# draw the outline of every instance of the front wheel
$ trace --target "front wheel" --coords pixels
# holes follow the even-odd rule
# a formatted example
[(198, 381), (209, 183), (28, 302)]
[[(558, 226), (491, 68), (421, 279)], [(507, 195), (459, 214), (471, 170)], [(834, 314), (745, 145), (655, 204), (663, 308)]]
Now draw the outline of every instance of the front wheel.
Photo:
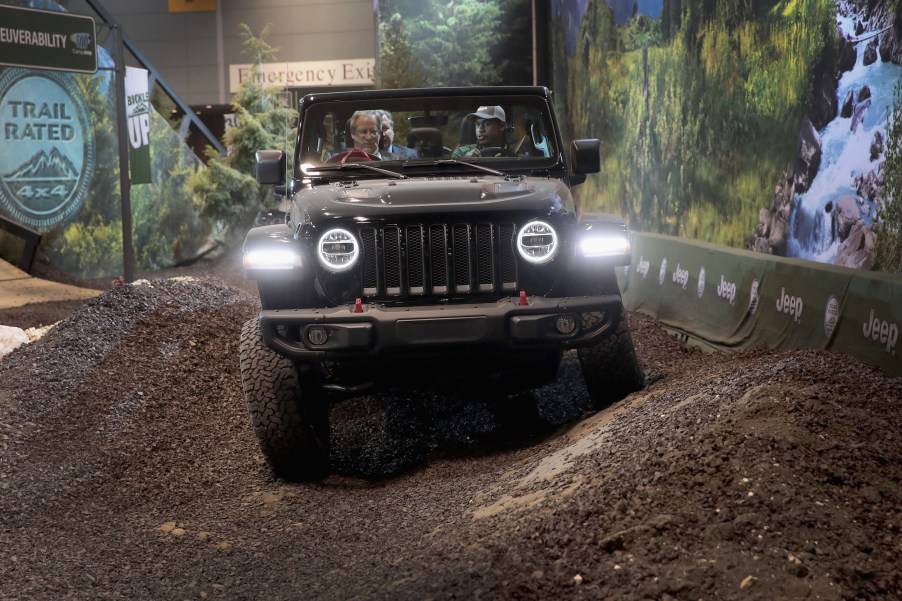
[(240, 340), (240, 367), (242, 386), (251, 424), (261, 451), (277, 477), (292, 480), (308, 480), (322, 478), (329, 473), (329, 421), (327, 400), (308, 376), (302, 376), (292, 361), (274, 352), (263, 343), (258, 319), (251, 319), (243, 325)]
[(596, 408), (601, 410), (620, 400), (632, 392), (642, 389), (645, 381), (645, 375), (638, 362), (629, 330), (625, 313), (621, 317), (614, 333), (599, 343), (589, 347), (579, 348), (577, 352), (587, 389)]

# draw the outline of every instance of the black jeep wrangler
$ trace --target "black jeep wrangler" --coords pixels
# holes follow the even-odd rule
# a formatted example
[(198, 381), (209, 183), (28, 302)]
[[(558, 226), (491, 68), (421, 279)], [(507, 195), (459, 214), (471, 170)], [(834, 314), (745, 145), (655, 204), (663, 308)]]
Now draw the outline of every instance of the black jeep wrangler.
[[(266, 150), (257, 152), (256, 177), (261, 184), (272, 184), (292, 202), (283, 222), (251, 228), (243, 247), (246, 276), (257, 281), (263, 312), (242, 327), (240, 358), (242, 385), (254, 431), (265, 458), (279, 477), (316, 478), (329, 473), (329, 400), (387, 383), (465, 380), (504, 396), (554, 381), (565, 349), (576, 349), (589, 393), (597, 407), (603, 407), (642, 387), (644, 380), (627, 327), (614, 267), (631, 263), (630, 237), (622, 218), (577, 212), (569, 189), (600, 168), (599, 140), (576, 140), (564, 145), (553, 110), (551, 91), (543, 87), (472, 87), (323, 93), (309, 95), (300, 100), (298, 133), (289, 171), (285, 152)], [(484, 136), (491, 126), (495, 139)]]

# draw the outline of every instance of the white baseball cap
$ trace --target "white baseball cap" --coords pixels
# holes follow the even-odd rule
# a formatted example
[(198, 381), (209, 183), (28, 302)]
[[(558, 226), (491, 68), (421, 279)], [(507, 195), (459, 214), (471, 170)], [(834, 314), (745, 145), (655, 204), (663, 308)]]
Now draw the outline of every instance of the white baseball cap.
[(485, 119), (498, 119), (502, 121), (506, 121), (505, 111), (499, 106), (480, 106), (475, 112), (468, 115), (468, 117), (475, 117)]

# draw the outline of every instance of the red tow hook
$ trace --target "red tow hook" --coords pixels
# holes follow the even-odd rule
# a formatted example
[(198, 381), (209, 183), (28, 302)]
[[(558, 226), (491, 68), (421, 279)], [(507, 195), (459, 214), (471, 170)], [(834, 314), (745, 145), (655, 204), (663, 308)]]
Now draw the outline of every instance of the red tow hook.
[(524, 291), (520, 291), (519, 296), (519, 305), (523, 306), (527, 306), (528, 305), (526, 292)]
[(361, 313), (363, 312), (362, 303), (362, 299), (360, 298), (356, 298), (355, 302), (354, 313)]

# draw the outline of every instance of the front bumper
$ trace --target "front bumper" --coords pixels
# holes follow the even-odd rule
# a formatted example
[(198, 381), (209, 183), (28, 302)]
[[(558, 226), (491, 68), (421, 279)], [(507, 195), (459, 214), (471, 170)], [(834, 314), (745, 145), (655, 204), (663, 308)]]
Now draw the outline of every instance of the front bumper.
[[(471, 347), (490, 348), (502, 351), (526, 352), (544, 349), (573, 348), (597, 344), (615, 330), (623, 311), (619, 294), (561, 298), (528, 297), (524, 298), (506, 298), (493, 303), (391, 307), (380, 305), (346, 305), (325, 309), (263, 310), (260, 315), (262, 335), (267, 346), (280, 354), (301, 360), (331, 360), (372, 357), (395, 352)], [(555, 324), (563, 316), (571, 316), (577, 325), (572, 333), (562, 334)], [(594, 319), (583, 319), (586, 313), (596, 314)]]

